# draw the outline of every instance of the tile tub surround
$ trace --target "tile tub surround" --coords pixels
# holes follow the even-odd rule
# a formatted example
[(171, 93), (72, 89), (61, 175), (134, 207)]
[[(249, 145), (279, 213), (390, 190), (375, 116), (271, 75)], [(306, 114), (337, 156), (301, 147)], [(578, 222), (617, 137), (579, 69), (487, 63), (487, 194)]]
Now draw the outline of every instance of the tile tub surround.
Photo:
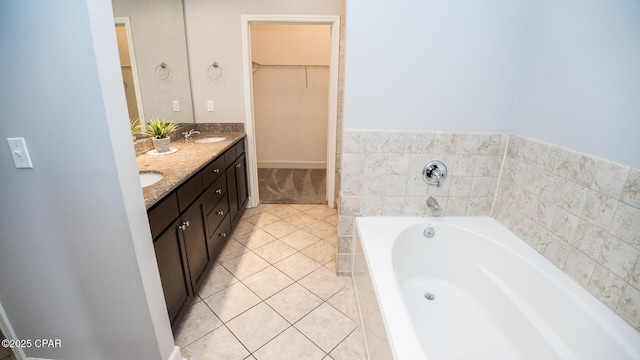
[(335, 275), (336, 212), (325, 205), (290, 205), (262, 204), (258, 207), (248, 209), (214, 266), (209, 269), (195, 299), (176, 330), (175, 339), (185, 357), (192, 360), (253, 359), (365, 360), (366, 356), (352, 281), (349, 277)]
[(497, 219), (634, 327), (640, 331), (640, 207), (640, 169), (615, 163), (599, 158), (518, 136), (511, 136), (493, 214)]
[[(339, 273), (350, 273), (353, 252), (352, 227), (354, 217), (370, 215), (435, 215), (425, 204), (427, 196), (434, 196), (442, 206), (444, 215), (491, 215), (542, 254), (634, 327), (640, 331), (640, 169), (627, 166), (516, 135), (495, 134), (346, 130), (344, 134), (339, 213), (339, 230), (337, 268)], [(449, 169), (449, 175), (440, 188), (426, 185), (421, 178), (422, 168), (430, 159), (442, 159)], [(499, 177), (500, 181), (497, 194), (495, 190)]]
[[(465, 133), (397, 131), (344, 130), (342, 153), (340, 203), (339, 208), (339, 229), (338, 272), (347, 273), (351, 271), (352, 237), (353, 218), (357, 216), (380, 215), (435, 216), (490, 215), (507, 141), (507, 135), (499, 133)], [(448, 170), (447, 179), (438, 187), (425, 183), (422, 177), (422, 171), (427, 162), (435, 159), (443, 161)], [(426, 206), (426, 199), (432, 195), (440, 204), (442, 210), (435, 212)]]

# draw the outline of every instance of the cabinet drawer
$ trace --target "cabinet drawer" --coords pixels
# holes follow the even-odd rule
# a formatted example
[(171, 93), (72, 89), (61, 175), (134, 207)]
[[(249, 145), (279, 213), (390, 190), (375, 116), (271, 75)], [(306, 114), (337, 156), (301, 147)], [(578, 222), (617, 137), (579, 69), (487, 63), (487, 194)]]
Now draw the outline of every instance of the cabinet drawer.
[(213, 210), (223, 196), (227, 191), (226, 177), (222, 176), (217, 179), (205, 192), (204, 197), (206, 212), (208, 215)]
[(244, 138), (237, 143), (236, 144), (234, 147), (236, 151), (236, 158), (243, 154), (245, 151), (244, 142)]
[(203, 188), (202, 178), (199, 172), (198, 174), (185, 182), (177, 191), (178, 204), (180, 211), (185, 211), (188, 206), (196, 199), (197, 199), (202, 192)]
[(227, 214), (222, 220), (219, 226), (214, 232), (208, 239), (208, 244), (209, 256), (211, 261), (215, 261), (221, 252), (229, 238), (231, 237), (231, 225), (230, 216)]
[(241, 155), (245, 152), (244, 145), (244, 139), (242, 139), (226, 151), (224, 155), (227, 167), (232, 165), (235, 160)]
[(219, 156), (218, 158), (208, 165), (201, 171), (203, 183), (203, 187), (206, 188), (216, 180), (222, 174), (223, 174), (226, 167), (225, 160), (225, 156)]
[(176, 219), (179, 215), (178, 203), (175, 193), (174, 193), (159, 203), (148, 212), (149, 221), (152, 237), (154, 239)]
[(234, 162), (237, 157), (236, 151), (235, 148), (235, 144), (234, 146), (228, 149), (224, 154), (225, 162), (227, 166), (229, 166)]
[(209, 231), (208, 237), (210, 237), (214, 234), (215, 230), (219, 227), (222, 221), (227, 215), (229, 211), (228, 199), (226, 193), (211, 212), (207, 216), (207, 223)]

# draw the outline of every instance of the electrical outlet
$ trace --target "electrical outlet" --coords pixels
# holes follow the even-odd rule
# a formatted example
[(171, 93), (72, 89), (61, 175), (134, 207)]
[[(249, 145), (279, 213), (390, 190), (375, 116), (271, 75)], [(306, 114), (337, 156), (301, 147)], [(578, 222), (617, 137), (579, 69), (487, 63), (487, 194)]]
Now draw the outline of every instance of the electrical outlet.
[(179, 100), (174, 100), (173, 103), (173, 111), (175, 112), (179, 112), (180, 110), (180, 104)]
[(208, 100), (207, 103), (207, 110), (210, 112), (216, 111), (214, 109), (214, 104), (213, 100)]

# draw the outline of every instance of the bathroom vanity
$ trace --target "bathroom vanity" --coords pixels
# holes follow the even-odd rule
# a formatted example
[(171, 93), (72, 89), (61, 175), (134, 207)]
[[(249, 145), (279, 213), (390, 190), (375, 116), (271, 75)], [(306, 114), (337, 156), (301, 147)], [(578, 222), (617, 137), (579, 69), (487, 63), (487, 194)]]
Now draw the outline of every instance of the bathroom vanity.
[(181, 140), (174, 141), (171, 146), (178, 150), (175, 154), (160, 156), (138, 155), (138, 166), (141, 171), (156, 171), (164, 174), (164, 178), (157, 183), (143, 188), (143, 192), (161, 280), (168, 312), (172, 326), (176, 323), (182, 310), (196, 292), (209, 265), (213, 264), (229, 238), (245, 207), (248, 197), (244, 133), (224, 133), (226, 140), (215, 143), (199, 143)]

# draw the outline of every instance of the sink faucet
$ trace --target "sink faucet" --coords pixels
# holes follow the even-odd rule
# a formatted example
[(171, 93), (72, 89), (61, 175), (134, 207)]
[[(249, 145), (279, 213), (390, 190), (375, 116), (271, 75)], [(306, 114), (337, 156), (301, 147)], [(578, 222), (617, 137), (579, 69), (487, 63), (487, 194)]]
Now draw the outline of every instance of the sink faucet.
[(200, 132), (193, 129), (192, 129), (188, 132), (184, 132), (182, 133), (184, 136), (185, 141), (187, 141), (195, 134), (200, 134)]
[(440, 210), (440, 207), (436, 199), (431, 196), (427, 199), (426, 203), (427, 205), (437, 211)]

